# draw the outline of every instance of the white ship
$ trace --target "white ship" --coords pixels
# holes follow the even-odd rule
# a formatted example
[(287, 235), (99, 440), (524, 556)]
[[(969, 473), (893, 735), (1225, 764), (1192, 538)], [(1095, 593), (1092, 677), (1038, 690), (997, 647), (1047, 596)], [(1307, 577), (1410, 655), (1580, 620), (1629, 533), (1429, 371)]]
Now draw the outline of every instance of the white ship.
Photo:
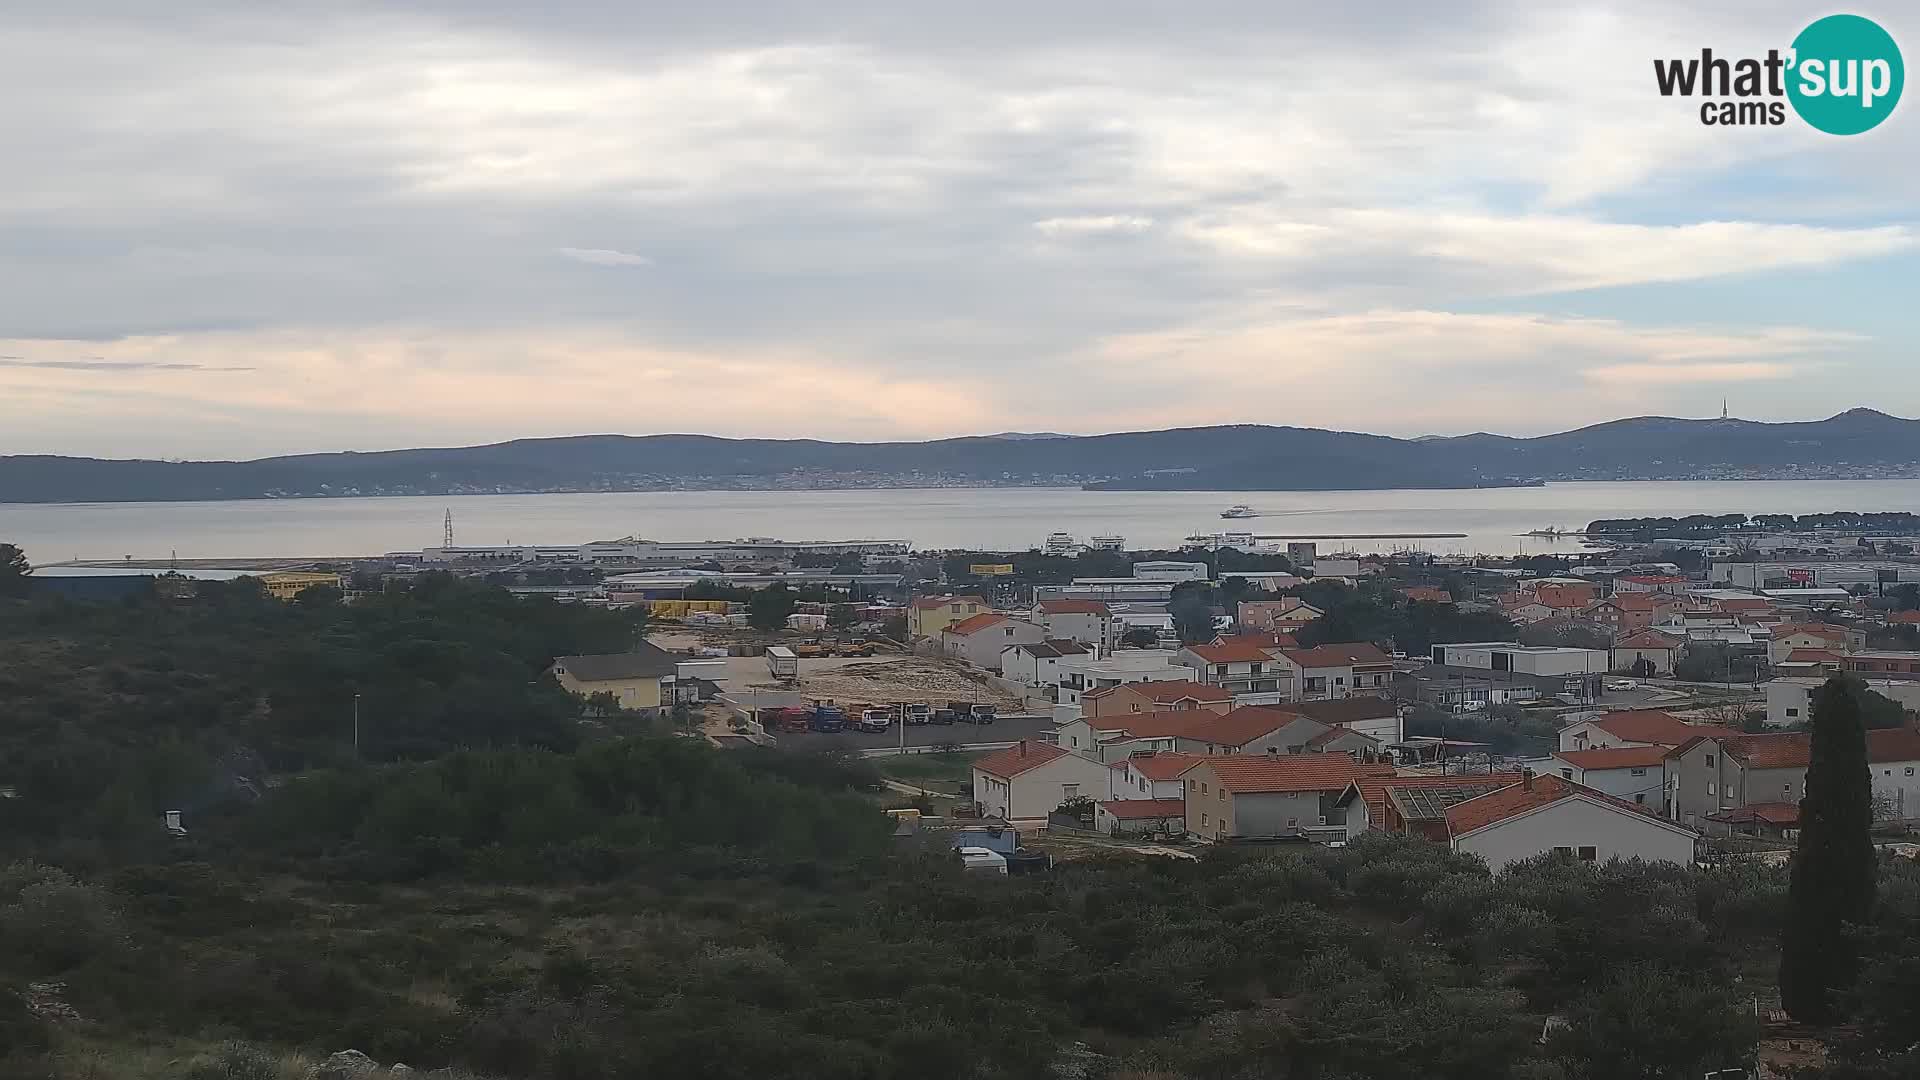
[(1090, 537), (1087, 547), (1092, 550), (1121, 551), (1125, 549), (1125, 537), (1117, 535), (1097, 535)]
[(1242, 519), (1259, 517), (1258, 513), (1248, 506), (1241, 504), (1236, 504), (1221, 512), (1220, 516), (1225, 519)]
[(1081, 546), (1070, 533), (1062, 532), (1054, 532), (1047, 536), (1042, 549), (1044, 554), (1050, 556), (1070, 557), (1076, 554)]

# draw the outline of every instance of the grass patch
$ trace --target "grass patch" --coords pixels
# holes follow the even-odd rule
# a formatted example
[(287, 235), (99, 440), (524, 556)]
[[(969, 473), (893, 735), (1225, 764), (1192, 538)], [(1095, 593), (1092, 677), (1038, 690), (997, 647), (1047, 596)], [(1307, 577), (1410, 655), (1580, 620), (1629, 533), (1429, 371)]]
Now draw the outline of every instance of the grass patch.
[(882, 774), (888, 778), (905, 783), (921, 785), (970, 781), (972, 763), (985, 755), (981, 753), (950, 752), (913, 754), (873, 759)]

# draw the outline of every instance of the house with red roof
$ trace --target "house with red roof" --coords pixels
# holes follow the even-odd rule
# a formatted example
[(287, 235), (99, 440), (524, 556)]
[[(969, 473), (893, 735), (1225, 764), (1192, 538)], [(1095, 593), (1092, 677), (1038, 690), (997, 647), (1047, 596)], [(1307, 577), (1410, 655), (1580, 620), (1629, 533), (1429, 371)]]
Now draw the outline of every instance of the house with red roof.
[(1595, 602), (1581, 610), (1581, 619), (1613, 631), (1618, 636), (1650, 626), (1666, 612), (1681, 607), (1681, 599), (1669, 594), (1625, 592)]
[(1612, 645), (1610, 660), (1611, 670), (1635, 675), (1642, 678), (1671, 675), (1676, 662), (1684, 655), (1687, 643), (1686, 638), (1649, 627), (1645, 627), (1622, 634)]
[(1444, 811), (1449, 844), (1457, 851), (1480, 856), (1496, 874), (1517, 862), (1548, 853), (1588, 862), (1635, 859), (1690, 865), (1694, 860), (1698, 833), (1621, 799), (1557, 776), (1523, 773), (1519, 781), (1452, 805)]
[(1559, 750), (1581, 750), (1629, 746), (1650, 746), (1675, 747), (1699, 735), (1730, 735), (1739, 733), (1727, 728), (1693, 724), (1660, 710), (1623, 710), (1603, 714), (1562, 728), (1559, 735)]
[(1235, 608), (1235, 622), (1242, 631), (1293, 633), (1308, 623), (1322, 616), (1323, 611), (1295, 597), (1287, 597), (1273, 601), (1240, 601)]
[(1016, 644), (1003, 648), (997, 669), (1006, 681), (1026, 686), (1041, 687), (1058, 685), (1062, 677), (1062, 662), (1070, 658), (1090, 655), (1090, 649), (1078, 642), (1070, 640), (1049, 639), (1036, 643)]
[(1638, 805), (1664, 811), (1665, 763), (1669, 748), (1655, 745), (1579, 750), (1561, 750), (1553, 753), (1553, 767), (1561, 777)]
[(1812, 649), (1841, 654), (1865, 648), (1866, 636), (1864, 631), (1829, 623), (1782, 623), (1774, 626), (1769, 641), (1769, 661), (1776, 665), (1786, 662), (1792, 652), (1801, 649)]
[(1271, 695), (1269, 700), (1276, 701), (1291, 699), (1293, 693), (1292, 672), (1277, 660), (1278, 646), (1237, 642), (1228, 644), (1193, 645), (1184, 647), (1177, 653), (1174, 661), (1196, 671), (1196, 681), (1223, 688), (1236, 695), (1256, 694)]
[(1903, 611), (1889, 612), (1886, 616), (1886, 623), (1891, 626), (1905, 626), (1920, 625), (1920, 609), (1910, 611)]
[(1105, 603), (1093, 600), (1075, 599), (1049, 599), (1036, 603), (1030, 613), (1030, 621), (1043, 627), (1049, 639), (1075, 641), (1103, 655), (1111, 652), (1116, 646), (1124, 628)]
[(1244, 706), (1221, 716), (1202, 720), (1177, 738), (1175, 747), (1184, 752), (1205, 755), (1262, 754), (1289, 754), (1346, 752), (1363, 761), (1377, 761), (1384, 753), (1384, 743), (1354, 729), (1327, 724), (1282, 706)]
[(1015, 745), (978, 759), (972, 766), (973, 797), (985, 814), (1007, 820), (1044, 818), (1067, 799), (1082, 797), (1097, 800), (1108, 793), (1109, 773), (1106, 764), (1048, 743), (1020, 739)]
[(943, 654), (982, 669), (998, 672), (1002, 651), (1011, 645), (1037, 644), (1047, 639), (1046, 631), (1037, 624), (995, 613), (982, 613), (950, 625), (939, 633)]
[(1370, 642), (1327, 643), (1313, 648), (1277, 650), (1276, 658), (1291, 675), (1291, 700), (1304, 701), (1343, 698), (1358, 695), (1387, 695), (1394, 672), (1393, 659)]
[(1622, 593), (1642, 592), (1647, 593), (1664, 593), (1682, 598), (1693, 584), (1688, 578), (1676, 575), (1632, 575), (1619, 577), (1614, 580), (1614, 591), (1616, 596)]
[(1096, 813), (1096, 829), (1111, 835), (1134, 835), (1184, 832), (1184, 786), (1180, 775), (1201, 759), (1200, 755), (1151, 751), (1132, 754), (1109, 765), (1110, 779), (1109, 798), (1102, 801)]
[(1354, 780), (1334, 803), (1343, 812), (1348, 840), (1373, 830), (1395, 836), (1410, 835), (1447, 843), (1446, 810), (1454, 804), (1507, 786), (1522, 779), (1519, 772), (1431, 776), (1421, 775), (1364, 777)]
[(1352, 781), (1361, 777), (1393, 775), (1392, 766), (1358, 763), (1347, 754), (1315, 754), (1294, 756), (1240, 755), (1205, 758), (1184, 773), (1187, 833), (1210, 840), (1298, 835), (1328, 828), (1344, 836), (1344, 820), (1334, 803)]
[[(1688, 824), (1704, 823), (1726, 812), (1764, 803), (1798, 804), (1805, 793), (1805, 778), (1811, 755), (1811, 737), (1806, 731), (1698, 737), (1669, 751), (1666, 760), (1666, 812), (1672, 819)], [(1887, 820), (1920, 820), (1920, 736), (1920, 729), (1908, 727), (1867, 731), (1866, 737), (1869, 772), (1878, 815)]]
[(1089, 692), (1082, 699), (1082, 715), (1059, 726), (1056, 739), (1061, 746), (1108, 763), (1138, 751), (1174, 751), (1179, 738), (1191, 732), (1200, 722), (1233, 710), (1233, 696), (1222, 689), (1184, 681), (1130, 683)]
[(1449, 604), (1454, 603), (1452, 595), (1448, 590), (1427, 586), (1407, 586), (1397, 590), (1398, 594), (1410, 603), (1426, 603)]

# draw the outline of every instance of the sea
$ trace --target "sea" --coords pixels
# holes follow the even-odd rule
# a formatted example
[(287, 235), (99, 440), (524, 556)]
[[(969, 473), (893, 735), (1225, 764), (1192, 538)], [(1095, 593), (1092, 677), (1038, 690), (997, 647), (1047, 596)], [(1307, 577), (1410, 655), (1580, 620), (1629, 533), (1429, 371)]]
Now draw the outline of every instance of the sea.
[[(1710, 513), (1816, 513), (1840, 510), (1920, 512), (1920, 479), (1785, 481), (1581, 482), (1501, 489), (1278, 492), (1123, 492), (1041, 488), (976, 488), (596, 493), (0, 505), (0, 540), (23, 547), (34, 564), (103, 560), (318, 558), (368, 556), (438, 545), (450, 511), (457, 544), (570, 544), (633, 537), (674, 542), (772, 536), (788, 540), (899, 539), (922, 549), (1024, 550), (1040, 546), (1052, 532), (1123, 537), (1128, 548), (1176, 548), (1191, 535), (1230, 531), (1280, 536), (1316, 535), (1320, 552), (1424, 551), (1439, 554), (1578, 553), (1581, 539), (1524, 535), (1544, 529), (1578, 530), (1594, 519)], [(1223, 521), (1221, 510), (1244, 503), (1260, 516)], [(1465, 534), (1447, 539), (1387, 539), (1386, 534)]]

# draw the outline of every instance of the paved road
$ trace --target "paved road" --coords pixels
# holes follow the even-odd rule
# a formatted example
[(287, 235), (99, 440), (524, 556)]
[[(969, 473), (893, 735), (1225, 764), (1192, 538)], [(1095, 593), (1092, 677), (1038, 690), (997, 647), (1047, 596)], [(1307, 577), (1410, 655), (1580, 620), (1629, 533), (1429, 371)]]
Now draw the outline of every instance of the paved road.
[[(1053, 732), (1054, 726), (1048, 717), (1001, 717), (992, 725), (965, 724), (909, 726), (906, 730), (907, 746), (931, 746), (943, 743), (1008, 743)], [(828, 741), (842, 741), (858, 748), (897, 747), (901, 736), (896, 728), (882, 734), (871, 734), (852, 731), (835, 735), (812, 733), (774, 733), (780, 744), (788, 748), (816, 745)]]

